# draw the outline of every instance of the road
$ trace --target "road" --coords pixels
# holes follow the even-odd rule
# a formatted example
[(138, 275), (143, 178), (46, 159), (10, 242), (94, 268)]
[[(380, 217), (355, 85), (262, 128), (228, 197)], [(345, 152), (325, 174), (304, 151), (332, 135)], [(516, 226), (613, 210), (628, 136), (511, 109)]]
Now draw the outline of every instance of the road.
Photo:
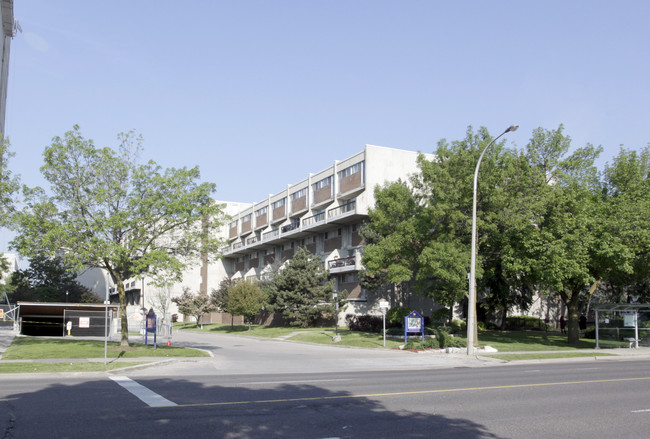
[[(399, 352), (408, 367), (402, 370), (377, 363), (375, 367), (358, 370), (359, 364), (350, 360), (338, 370), (309, 370), (319, 347), (269, 341), (240, 341), (219, 339), (218, 346), (204, 345), (224, 357), (160, 367), (117, 372), (112, 374), (14, 375), (0, 378), (0, 420), (4, 438), (172, 437), (259, 438), (421, 438), (442, 437), (475, 438), (537, 438), (596, 437), (638, 438), (650, 436), (650, 374), (647, 360), (610, 361), (596, 360), (485, 367), (478, 363), (443, 367), (434, 357)], [(299, 363), (298, 352), (304, 352), (304, 365), (286, 364), (284, 369), (271, 368), (262, 364), (269, 352), (286, 352), (290, 362)], [(370, 361), (367, 350), (332, 349), (344, 357), (362, 357), (363, 362)], [(408, 362), (412, 359), (428, 359), (434, 367), (416, 367)], [(326, 348), (321, 357), (328, 368), (333, 354)], [(241, 363), (245, 357), (258, 359), (257, 364), (245, 366)], [(238, 349), (245, 352), (233, 354), (229, 363), (227, 352)], [(281, 365), (282, 361), (275, 359), (272, 367)]]

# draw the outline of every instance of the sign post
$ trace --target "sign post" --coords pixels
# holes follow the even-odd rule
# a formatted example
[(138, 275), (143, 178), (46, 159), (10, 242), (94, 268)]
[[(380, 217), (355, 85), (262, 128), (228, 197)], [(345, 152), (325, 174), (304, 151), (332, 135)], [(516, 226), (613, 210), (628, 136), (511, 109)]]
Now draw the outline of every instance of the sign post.
[(156, 330), (156, 316), (153, 308), (150, 308), (146, 316), (145, 333), (145, 345), (147, 345), (147, 337), (149, 332), (152, 332), (154, 335), (154, 349), (158, 348), (157, 347)]
[(383, 342), (384, 348), (386, 345), (386, 326), (385, 322), (386, 318), (386, 314), (389, 307), (389, 303), (388, 302), (384, 300), (380, 300), (379, 305), (382, 312), (383, 322)]

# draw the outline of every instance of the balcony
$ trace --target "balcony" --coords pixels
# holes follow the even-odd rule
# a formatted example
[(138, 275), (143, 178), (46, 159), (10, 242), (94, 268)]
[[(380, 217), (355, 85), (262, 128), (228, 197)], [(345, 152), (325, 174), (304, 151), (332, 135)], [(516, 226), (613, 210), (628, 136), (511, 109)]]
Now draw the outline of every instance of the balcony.
[[(332, 273), (338, 273), (346, 271), (354, 271), (357, 264), (356, 258), (352, 257), (351, 255), (346, 258), (333, 259), (327, 263), (327, 269)], [(340, 267), (343, 270), (339, 270)]]
[(271, 231), (267, 232), (262, 235), (262, 241), (266, 242), (271, 240), (278, 239), (280, 235), (280, 229), (276, 229)]
[(355, 251), (353, 255), (345, 257), (334, 259), (327, 262), (327, 267), (331, 274), (358, 271), (363, 268), (361, 262), (362, 253), (359, 251)]
[(293, 231), (298, 230), (300, 227), (300, 221), (292, 221), (291, 224), (281, 227), (281, 233), (284, 234)]
[(356, 200), (351, 200), (341, 205), (328, 211), (328, 219), (342, 216), (356, 212)]
[(248, 246), (256, 243), (259, 241), (259, 237), (257, 236), (256, 236), (246, 239), (246, 246)]
[(307, 227), (312, 226), (325, 221), (325, 212), (322, 212), (315, 215), (303, 219), (302, 222), (303, 227)]

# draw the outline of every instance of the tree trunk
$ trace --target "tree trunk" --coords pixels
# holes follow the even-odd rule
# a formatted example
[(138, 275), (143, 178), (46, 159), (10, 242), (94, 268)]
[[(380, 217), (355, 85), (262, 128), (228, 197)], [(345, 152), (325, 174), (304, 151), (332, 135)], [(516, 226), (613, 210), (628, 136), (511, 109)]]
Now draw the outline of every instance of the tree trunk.
[(126, 298), (124, 286), (122, 280), (118, 278), (115, 278), (118, 291), (119, 295), (120, 306), (121, 328), (121, 340), (120, 347), (129, 347), (128, 333), (129, 331), (128, 327), (127, 308)]
[(579, 291), (573, 291), (570, 297), (567, 297), (568, 300), (565, 300), (565, 305), (567, 306), (568, 318), (568, 344), (577, 347), (579, 344), (579, 312), (578, 308), (579, 298)]
[(507, 319), (508, 307), (506, 306), (504, 306), (503, 311), (503, 315), (501, 323), (501, 331), (505, 331), (507, 323)]
[(104, 261), (104, 265), (102, 268), (106, 269), (111, 277), (117, 288), (120, 305), (121, 336), (121, 340), (120, 347), (129, 347), (128, 334), (128, 325), (126, 297), (123, 280), (112, 268), (108, 261)]

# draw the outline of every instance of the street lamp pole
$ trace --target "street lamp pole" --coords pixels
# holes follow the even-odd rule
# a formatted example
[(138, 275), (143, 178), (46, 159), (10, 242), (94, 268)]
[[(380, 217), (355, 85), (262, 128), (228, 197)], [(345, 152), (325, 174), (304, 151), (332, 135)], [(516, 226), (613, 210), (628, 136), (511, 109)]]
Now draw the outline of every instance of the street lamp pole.
[(477, 187), (479, 167), (486, 152), (490, 147), (494, 143), (501, 137), (507, 133), (517, 131), (518, 125), (511, 125), (499, 135), (492, 140), (483, 150), (476, 165), (473, 182), (473, 203), (472, 218), (471, 241), (471, 252), (470, 273), (469, 284), (468, 307), (467, 334), (467, 354), (471, 356), (474, 352), (474, 346), (477, 341), (475, 336), (476, 328), (475, 324), (476, 320), (476, 275), (477, 233), (477, 228), (476, 224), (477, 218)]

